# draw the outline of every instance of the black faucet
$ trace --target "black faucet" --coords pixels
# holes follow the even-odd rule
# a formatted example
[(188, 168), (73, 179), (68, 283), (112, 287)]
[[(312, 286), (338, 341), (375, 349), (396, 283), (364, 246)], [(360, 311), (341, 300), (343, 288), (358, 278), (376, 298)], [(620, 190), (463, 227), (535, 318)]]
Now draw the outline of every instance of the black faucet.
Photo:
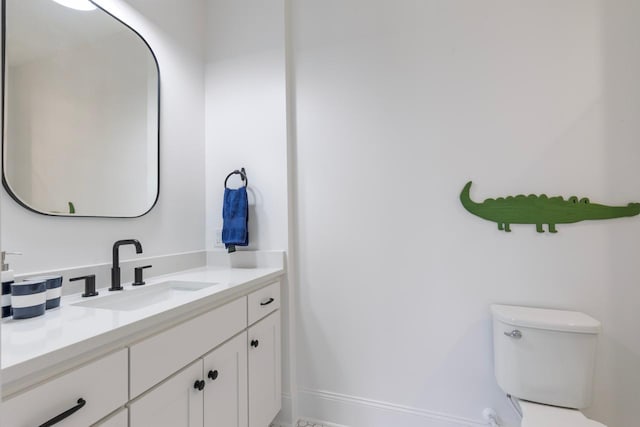
[(121, 273), (119, 265), (119, 247), (123, 245), (134, 245), (136, 249), (136, 253), (139, 254), (143, 252), (142, 247), (139, 241), (135, 239), (128, 239), (124, 240), (120, 240), (115, 242), (113, 246), (113, 251), (112, 256), (113, 262), (111, 272), (111, 286), (108, 291), (116, 291), (123, 290), (123, 287), (121, 285)]

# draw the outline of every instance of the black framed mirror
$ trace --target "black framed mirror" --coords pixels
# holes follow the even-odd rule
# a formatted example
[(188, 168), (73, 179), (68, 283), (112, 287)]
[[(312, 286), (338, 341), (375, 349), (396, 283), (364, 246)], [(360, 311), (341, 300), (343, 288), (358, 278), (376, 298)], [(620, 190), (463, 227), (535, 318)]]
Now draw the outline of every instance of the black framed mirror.
[(2, 151), (3, 185), (14, 200), (26, 209), (46, 215), (67, 216), (132, 218), (147, 214), (156, 203), (159, 195), (160, 91), (160, 72), (156, 56), (147, 42), (137, 31), (90, 0), (2, 0), (3, 124)]

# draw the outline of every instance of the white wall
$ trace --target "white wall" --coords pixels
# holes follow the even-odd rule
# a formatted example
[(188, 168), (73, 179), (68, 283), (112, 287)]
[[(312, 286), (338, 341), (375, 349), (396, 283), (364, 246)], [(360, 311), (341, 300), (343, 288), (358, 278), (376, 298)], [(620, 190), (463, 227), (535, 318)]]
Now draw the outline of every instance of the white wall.
[[(222, 228), (223, 181), (229, 172), (245, 167), (249, 181), (249, 249), (270, 250), (288, 250), (287, 125), (285, 64), (285, 0), (207, 0), (206, 106), (206, 246), (208, 250), (224, 250), (216, 247), (216, 232)], [(280, 418), (286, 421), (291, 420), (289, 367), (290, 363), (289, 331), (290, 319), (288, 278), (283, 278), (283, 333), (282, 337), (284, 409)], [(241, 183), (237, 176), (229, 180), (230, 186), (235, 187)]]
[[(145, 255), (159, 255), (204, 249), (205, 214), (204, 209), (204, 71), (203, 66), (204, 44), (204, 0), (194, 0), (177, 2), (166, 0), (103, 0), (99, 3), (138, 30), (152, 47), (159, 61), (161, 77), (161, 102), (160, 197), (157, 205), (150, 213), (140, 219), (51, 218), (32, 213), (19, 206), (2, 190), (0, 202), (3, 207), (1, 226), (3, 249), (23, 251), (25, 255), (12, 259), (12, 268), (21, 273), (109, 262), (113, 241), (123, 238), (137, 238), (142, 242)], [(133, 249), (123, 249), (123, 259), (130, 258)]]
[(612, 426), (636, 426), (640, 378), (638, 257), (640, 222), (637, 218), (559, 226), (558, 235), (536, 234), (534, 226), (514, 226), (511, 234), (499, 232), (494, 224), (468, 214), (457, 199), (464, 183), (472, 178), (474, 199), (521, 193), (574, 194), (612, 205), (640, 200), (640, 123), (640, 52), (635, 41), (640, 40), (640, 3), (629, 0), (473, 1), (300, 0), (291, 3), (297, 137), (299, 284), (297, 354), (300, 414), (354, 427), (470, 425), (486, 406), (496, 407), (508, 427), (517, 424), (493, 378), (489, 304), (496, 302), (582, 310), (603, 321), (598, 357), (595, 403), (587, 414)]
[[(214, 249), (216, 231), (222, 228), (223, 181), (229, 172), (245, 167), (249, 181), (250, 214), (250, 249), (283, 249), (287, 242), (286, 143), (286, 125), (284, 0), (257, 1), (209, 0), (207, 18), (206, 95), (206, 123), (207, 223), (206, 240), (208, 249)], [(235, 177), (228, 182), (230, 186), (237, 187), (241, 181)]]

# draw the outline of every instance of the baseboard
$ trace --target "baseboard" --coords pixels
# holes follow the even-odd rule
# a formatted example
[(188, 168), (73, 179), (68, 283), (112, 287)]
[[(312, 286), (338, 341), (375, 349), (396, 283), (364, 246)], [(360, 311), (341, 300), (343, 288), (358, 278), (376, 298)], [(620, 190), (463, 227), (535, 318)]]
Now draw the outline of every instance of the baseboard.
[(282, 395), (282, 408), (278, 415), (269, 427), (348, 427), (327, 422), (306, 418), (308, 419), (299, 419), (294, 423), (292, 420), (292, 399), (290, 394), (284, 393)]
[(433, 411), (353, 396), (326, 391), (305, 389), (299, 389), (298, 409), (303, 421), (309, 420), (323, 426), (344, 427), (387, 427), (391, 426), (414, 427), (487, 427), (485, 422)]

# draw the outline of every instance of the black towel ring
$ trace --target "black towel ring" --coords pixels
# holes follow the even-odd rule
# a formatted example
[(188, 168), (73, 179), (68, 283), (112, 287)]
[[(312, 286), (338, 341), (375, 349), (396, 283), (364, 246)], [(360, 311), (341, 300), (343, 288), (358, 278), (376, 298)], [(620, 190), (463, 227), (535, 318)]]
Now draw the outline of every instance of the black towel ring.
[(227, 175), (224, 182), (224, 188), (227, 188), (227, 182), (229, 178), (233, 175), (237, 174), (241, 175), (241, 178), (244, 183), (246, 188), (248, 185), (248, 179), (246, 175), (246, 172), (244, 168), (241, 168), (241, 170), (235, 170)]

